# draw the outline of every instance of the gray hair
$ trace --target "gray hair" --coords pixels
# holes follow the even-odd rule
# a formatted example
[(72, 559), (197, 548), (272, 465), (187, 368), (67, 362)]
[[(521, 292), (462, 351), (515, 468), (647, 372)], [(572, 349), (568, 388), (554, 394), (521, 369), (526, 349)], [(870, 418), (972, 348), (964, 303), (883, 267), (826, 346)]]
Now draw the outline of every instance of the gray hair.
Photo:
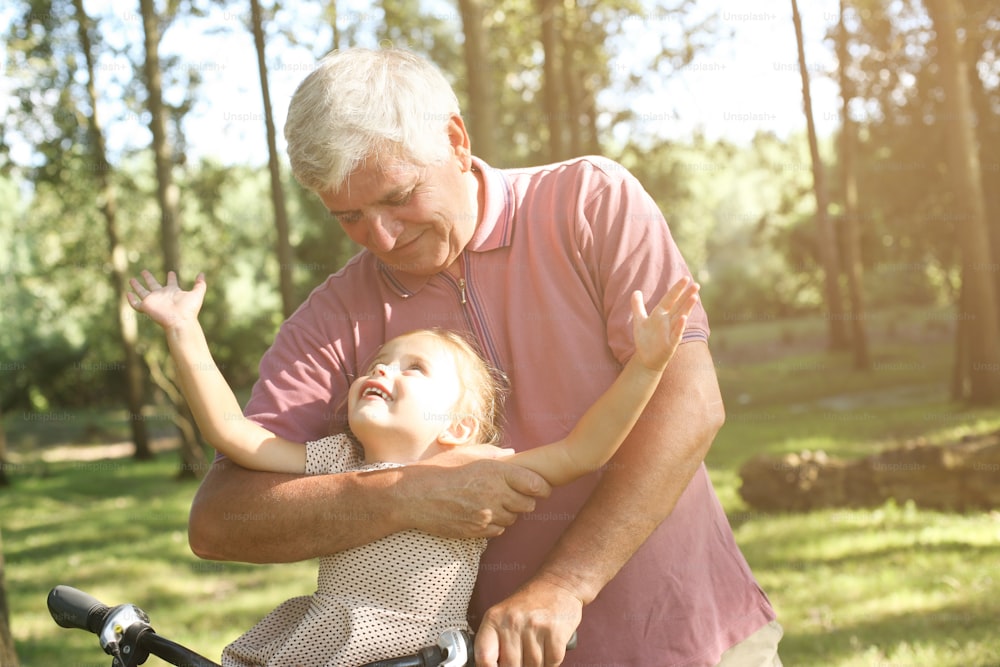
[(350, 173), (368, 159), (383, 163), (394, 158), (425, 166), (446, 159), (451, 148), (446, 131), (451, 116), (460, 114), (457, 96), (439, 69), (424, 58), (400, 49), (367, 49), (353, 48), (333, 52), (321, 59), (316, 67), (299, 85), (291, 100), (284, 130), (293, 175), (303, 186), (315, 192), (341, 188)]

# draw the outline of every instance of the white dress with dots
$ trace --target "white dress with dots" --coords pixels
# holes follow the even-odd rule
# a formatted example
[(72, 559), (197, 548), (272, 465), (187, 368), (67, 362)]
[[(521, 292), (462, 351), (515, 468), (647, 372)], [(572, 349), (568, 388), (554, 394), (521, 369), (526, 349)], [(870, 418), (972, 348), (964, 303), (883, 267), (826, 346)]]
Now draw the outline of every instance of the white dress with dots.
[[(420, 648), (435, 644), (442, 631), (452, 628), (469, 630), (466, 615), (486, 539), (447, 539), (412, 530), (390, 535), (364, 546), (321, 558), (316, 592), (310, 596), (295, 597), (281, 604), (250, 630), (224, 649), (222, 663), (223, 667), (352, 667), (379, 660), (416, 653)], [(306, 474), (326, 474), (357, 470), (374, 470), (401, 466), (395, 463), (364, 464), (362, 451), (346, 435), (337, 435), (307, 444)], [(330, 519), (365, 521), (369, 518), (336, 516), (337, 509), (330, 509)]]

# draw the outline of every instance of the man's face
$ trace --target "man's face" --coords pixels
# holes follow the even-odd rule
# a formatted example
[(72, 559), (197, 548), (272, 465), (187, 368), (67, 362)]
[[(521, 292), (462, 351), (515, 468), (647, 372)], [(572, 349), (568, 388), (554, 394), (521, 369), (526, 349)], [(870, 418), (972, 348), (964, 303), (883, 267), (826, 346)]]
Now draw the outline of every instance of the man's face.
[(455, 261), (471, 238), (478, 222), (476, 178), (456, 152), (444, 162), (420, 168), (399, 160), (380, 165), (369, 159), (353, 172), (341, 188), (319, 193), (320, 199), (352, 240), (370, 251), (393, 270), (418, 275), (430, 275), (446, 270)]

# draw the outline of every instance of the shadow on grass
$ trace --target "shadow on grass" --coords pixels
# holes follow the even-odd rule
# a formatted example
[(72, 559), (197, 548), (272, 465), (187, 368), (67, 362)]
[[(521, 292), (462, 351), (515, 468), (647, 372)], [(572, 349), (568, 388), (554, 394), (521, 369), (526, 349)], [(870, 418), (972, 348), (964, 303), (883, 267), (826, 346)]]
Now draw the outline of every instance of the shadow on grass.
[[(923, 613), (905, 613), (889, 614), (856, 623), (840, 624), (833, 620), (830, 627), (807, 630), (788, 628), (781, 644), (782, 656), (794, 656), (794, 665), (799, 666), (910, 664), (932, 664), (938, 667), (997, 667), (1000, 663), (1000, 645), (997, 641), (995, 627), (986, 608), (972, 603), (945, 605)], [(996, 660), (981, 657), (994, 651)], [(911, 662), (918, 658), (934, 662)]]
[(786, 632), (781, 651), (787, 665), (862, 667), (877, 665), (933, 665), (937, 667), (1000, 665), (1000, 641), (995, 640), (995, 619), (1000, 610), (996, 581), (1000, 581), (1000, 542), (997, 538), (997, 517), (988, 513), (954, 514), (927, 511), (888, 503), (881, 508), (860, 510), (827, 510), (810, 513), (775, 513), (733, 512), (731, 516), (742, 551), (777, 608)]

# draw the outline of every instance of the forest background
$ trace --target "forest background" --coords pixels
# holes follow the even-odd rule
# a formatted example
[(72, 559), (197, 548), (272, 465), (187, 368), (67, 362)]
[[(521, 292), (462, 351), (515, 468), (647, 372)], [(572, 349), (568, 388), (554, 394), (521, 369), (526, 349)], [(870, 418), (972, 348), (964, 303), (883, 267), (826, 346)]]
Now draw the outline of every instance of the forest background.
[[(124, 408), (134, 459), (153, 459), (153, 435), (167, 428), (180, 443), (180, 476), (198, 477), (210, 457), (177, 392), (158, 330), (134, 314), (124, 301), (125, 280), (143, 268), (207, 274), (211, 285), (202, 319), (218, 363), (232, 385), (245, 391), (278, 325), (312, 289), (356, 251), (324, 211), (288, 174), (280, 131), (288, 96), (317, 58), (333, 48), (390, 43), (423, 53), (440, 65), (457, 90), (472, 136), (474, 152), (496, 167), (538, 164), (584, 154), (598, 154), (626, 166), (658, 201), (702, 289), (714, 329), (811, 317), (822, 320), (826, 347), (867, 378), (901, 370), (871, 354), (869, 326), (880, 313), (903, 306), (919, 314), (920, 326), (951, 338), (945, 382), (956, 405), (996, 406), (1000, 391), (1000, 8), (973, 0), (830, 0), (801, 7), (779, 0), (753, 3), (633, 0), (518, 0), (493, 7), (479, 0), (283, 3), (141, 0), (137, 7), (79, 0), (10, 2), (0, 13), (5, 44), (0, 100), (0, 406), (6, 422), (53, 430), (76, 410)], [(1, 465), (0, 484), (16, 477), (18, 466)]]

